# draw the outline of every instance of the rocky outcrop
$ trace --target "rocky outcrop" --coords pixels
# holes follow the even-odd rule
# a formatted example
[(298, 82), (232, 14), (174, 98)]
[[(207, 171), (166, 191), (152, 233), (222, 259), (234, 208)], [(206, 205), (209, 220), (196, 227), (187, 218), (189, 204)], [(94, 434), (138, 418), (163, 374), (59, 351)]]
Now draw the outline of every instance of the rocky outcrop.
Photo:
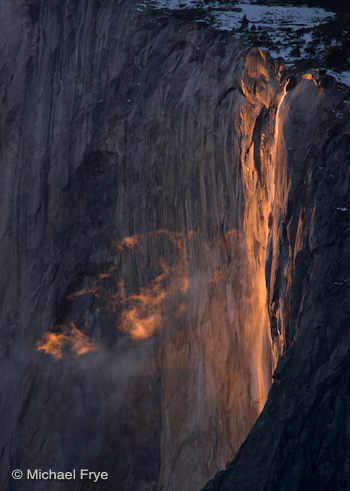
[[(212, 485), (229, 489), (233, 482), (265, 484), (275, 461), (271, 449), (282, 448), (287, 452), (276, 475), (285, 475), (289, 448), (305, 436), (303, 423), (312, 406), (321, 419), (319, 387), (325, 387), (325, 408), (346, 385), (336, 376), (345, 359), (345, 344), (336, 342), (346, 319), (346, 248), (347, 172), (343, 157), (347, 151), (346, 120), (332, 112), (342, 102), (342, 93), (299, 77), (287, 93), (281, 68), (262, 51), (244, 46), (229, 34), (216, 32), (191, 17), (139, 9), (136, 0), (3, 1), (0, 6), (1, 167), (2, 175), (0, 200), (1, 300), (1, 421), (0, 449), (2, 460), (1, 489), (33, 489), (32, 482), (14, 482), (6, 471), (17, 468), (69, 470), (82, 467), (109, 472), (108, 482), (49, 482), (50, 490), (76, 489), (165, 490), (197, 490), (235, 455), (265, 404), (276, 363), (284, 351), (266, 407), (231, 468)], [(249, 456), (256, 448), (254, 473), (248, 468)], [(287, 428), (297, 432), (294, 441), (284, 440)], [(276, 426), (267, 439), (265, 429), (272, 419)], [(47, 482), (35, 482), (35, 489), (47, 489)], [(345, 409), (342, 403), (334, 404), (334, 414)], [(337, 320), (328, 322), (331, 311)]]
[[(274, 203), (270, 222), (271, 226), (267, 262), (267, 275), (272, 333), (285, 333), (286, 351), (277, 366), (272, 387), (264, 410), (232, 463), (207, 484), (205, 490), (279, 490), (329, 489), (346, 490), (349, 482), (349, 432), (346, 415), (349, 410), (349, 287), (349, 239), (348, 197), (349, 175), (349, 111), (344, 99), (349, 93), (345, 87), (327, 90), (328, 85), (313, 83), (314, 77), (306, 76), (285, 96), (278, 115), (279, 125), (276, 145), (286, 157), (281, 161), (281, 154), (274, 164), (284, 163), (285, 180), (275, 179), (276, 192), (280, 194), (282, 206)], [(277, 265), (271, 274), (270, 266)]]
[[(262, 408), (266, 398), (276, 357), (271, 339), (265, 302), (264, 261), (268, 211), (255, 204), (254, 177), (243, 180), (242, 163), (251, 157), (251, 135), (258, 139), (261, 123), (255, 129), (255, 121), (264, 106), (263, 98), (272, 99), (277, 86), (264, 89), (252, 114), (246, 94), (264, 63), (259, 55), (251, 57), (251, 73), (242, 86), (245, 58), (237, 44), (226, 45), (227, 38), (181, 18), (173, 19), (152, 12), (140, 13), (135, 2), (61, 2), (2, 3), (3, 44), (2, 91), (2, 163), (4, 171), (1, 251), (3, 259), (2, 298), (4, 388), (3, 416), (2, 451), (4, 468), (100, 468), (110, 473), (109, 482), (97, 484), (105, 489), (191, 489), (198, 488), (236, 452)], [(2, 487), (15, 486), (4, 473)], [(67, 483), (55, 482), (51, 489), (66, 489)], [(272, 77), (273, 68), (264, 68), (266, 77)], [(262, 220), (250, 213), (253, 209), (262, 214)], [(258, 193), (267, 201), (260, 183)], [(245, 205), (247, 197), (255, 208)]]

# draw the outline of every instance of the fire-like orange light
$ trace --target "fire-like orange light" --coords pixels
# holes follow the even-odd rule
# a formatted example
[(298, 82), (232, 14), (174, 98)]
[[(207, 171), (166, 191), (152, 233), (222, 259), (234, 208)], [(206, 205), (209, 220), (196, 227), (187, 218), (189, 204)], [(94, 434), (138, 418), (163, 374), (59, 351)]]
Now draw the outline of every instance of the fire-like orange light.
[(43, 339), (37, 343), (37, 349), (51, 355), (57, 360), (61, 359), (62, 357), (64, 347), (68, 346), (79, 356), (98, 349), (95, 343), (91, 340), (78, 329), (72, 321), (62, 327), (62, 332), (54, 333), (55, 332), (45, 333)]
[(127, 297), (123, 296), (123, 302), (125, 309), (122, 315), (118, 329), (129, 332), (133, 340), (137, 341), (151, 336), (160, 327), (163, 317), (163, 305), (166, 299), (170, 298), (178, 292), (185, 293), (189, 287), (189, 280), (185, 273), (183, 264), (171, 267), (162, 262), (161, 266), (162, 272), (152, 281), (144, 287), (140, 288), (138, 292)]
[(116, 249), (120, 252), (126, 249), (133, 250), (139, 245), (139, 237), (138, 235), (134, 235), (132, 236), (126, 237), (122, 240), (116, 244)]
[[(167, 300), (178, 297), (177, 301), (181, 302), (180, 316), (187, 309), (183, 296), (190, 287), (188, 253), (189, 243), (195, 236), (195, 232), (191, 230), (187, 233), (175, 232), (164, 229), (159, 229), (154, 232), (126, 237), (114, 244), (114, 248), (120, 253), (130, 253), (143, 252), (143, 248), (148, 242), (157, 241), (168, 242), (175, 250), (173, 255), (175, 262), (170, 265), (163, 259), (157, 260), (154, 264), (154, 269), (161, 271), (155, 278), (131, 294), (126, 294), (124, 279), (119, 276), (117, 268), (113, 266), (107, 271), (100, 273), (96, 279), (88, 286), (68, 295), (67, 299), (73, 301), (81, 296), (90, 294), (99, 300), (99, 308), (106, 312), (121, 315), (117, 321), (117, 327), (120, 331), (128, 332), (134, 341), (138, 341), (153, 335), (163, 322), (164, 306)], [(62, 358), (64, 348), (68, 347), (79, 356), (96, 349), (95, 344), (76, 328), (74, 322), (70, 321), (57, 332), (47, 332), (37, 346), (37, 349), (51, 355), (57, 360)]]

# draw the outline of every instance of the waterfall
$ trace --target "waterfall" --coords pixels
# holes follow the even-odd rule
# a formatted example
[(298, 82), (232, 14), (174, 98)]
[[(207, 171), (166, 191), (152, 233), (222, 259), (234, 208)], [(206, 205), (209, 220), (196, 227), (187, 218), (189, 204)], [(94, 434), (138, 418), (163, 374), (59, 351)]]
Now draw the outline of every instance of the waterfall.
[[(330, 184), (346, 179), (346, 143), (336, 139), (347, 132), (345, 117), (338, 129), (335, 110), (346, 96), (336, 89), (323, 89), (312, 74), (296, 77), (295, 86), (286, 93), (287, 69), (261, 49), (247, 47), (243, 37), (234, 38), (231, 32), (219, 32), (181, 12), (156, 11), (136, 1), (44, 1), (2, 0), (0, 10), (1, 159), (0, 228), (2, 381), (0, 450), (4, 469), (27, 469), (60, 472), (81, 468), (108, 473), (108, 480), (95, 489), (190, 491), (200, 488), (237, 455), (245, 474), (225, 472), (214, 483), (217, 489), (255, 489), (251, 482), (274, 482), (269, 470), (277, 468), (282, 483), (284, 474), (274, 459), (286, 434), (285, 419), (304, 414), (313, 403), (311, 386), (306, 397), (303, 367), (315, 386), (327, 376), (317, 378), (313, 363), (328, 364), (331, 355), (313, 332), (327, 324), (333, 289), (348, 280), (346, 263), (336, 269), (343, 252), (327, 223), (346, 223), (346, 186)], [(0, 475), (0, 489), (9, 489), (7, 472)], [(347, 309), (342, 307), (333, 314), (341, 325)], [(52, 482), (53, 491), (67, 490), (67, 482)], [(335, 252), (328, 259), (325, 244), (332, 239)], [(314, 277), (331, 291), (326, 297)], [(305, 404), (300, 413), (294, 390)], [(248, 468), (248, 460), (256, 462), (256, 470)]]

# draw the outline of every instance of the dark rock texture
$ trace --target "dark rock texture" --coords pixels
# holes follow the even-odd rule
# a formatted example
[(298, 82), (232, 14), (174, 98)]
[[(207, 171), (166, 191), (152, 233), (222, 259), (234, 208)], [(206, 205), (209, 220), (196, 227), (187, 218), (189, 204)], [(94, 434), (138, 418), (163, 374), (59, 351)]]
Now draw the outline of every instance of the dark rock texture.
[[(228, 35), (216, 33), (183, 17), (137, 10), (137, 1), (8, 1), (1, 2), (1, 214), (1, 320), (2, 352), (1, 450), (2, 460), (1, 489), (32, 489), (33, 482), (14, 483), (9, 476), (10, 468), (69, 470), (82, 467), (109, 472), (109, 481), (96, 484), (103, 489), (198, 489), (235, 454), (264, 405), (279, 349), (270, 337), (264, 276), (268, 210), (262, 184), (257, 184), (253, 167), (244, 179), (241, 164), (252, 156), (251, 138), (259, 139), (262, 130), (263, 99), (271, 102), (280, 85), (276, 81), (266, 88), (258, 70), (262, 67), (265, 82), (275, 76), (276, 67), (266, 67), (260, 53), (251, 55), (251, 74), (245, 75), (245, 53)], [(50, 482), (50, 489), (89, 488), (89, 483)], [(245, 96), (259, 82), (260, 99)], [(48, 489), (44, 481), (35, 483), (37, 489)], [(132, 335), (148, 338), (133, 342)], [(256, 191), (261, 198), (261, 207), (256, 200)]]
[(267, 260), (268, 291), (273, 312), (284, 311), (277, 322), (270, 321), (277, 331), (285, 329), (286, 351), (277, 366), (272, 387), (264, 410), (232, 463), (207, 484), (206, 490), (320, 490), (348, 490), (350, 481), (350, 440), (349, 421), (350, 397), (349, 374), (350, 318), (349, 301), (350, 267), (349, 162), (350, 152), (348, 103), (343, 103), (343, 93), (349, 97), (348, 89), (328, 90), (321, 91), (300, 81), (297, 88), (291, 91), (282, 127), (286, 151), (287, 186), (285, 211), (278, 216), (278, 244), (274, 256), (278, 264), (277, 273), (270, 277), (269, 266), (274, 258)]
[[(209, 486), (219, 489), (330, 489), (345, 489), (347, 467), (348, 341), (348, 208), (349, 123), (342, 89), (318, 84), (314, 75), (298, 76), (286, 94), (280, 68), (265, 52), (242, 45), (228, 33), (215, 32), (190, 15), (139, 9), (137, 0), (1, 0), (0, 5), (0, 121), (1, 168), (0, 217), (1, 387), (0, 419), (1, 490), (143, 490), (190, 491), (200, 488), (235, 455), (265, 404), (278, 358), (282, 355), (267, 405), (233, 464)], [(82, 467), (110, 473), (108, 482), (13, 481), (9, 475), (13, 468), (69, 471)]]

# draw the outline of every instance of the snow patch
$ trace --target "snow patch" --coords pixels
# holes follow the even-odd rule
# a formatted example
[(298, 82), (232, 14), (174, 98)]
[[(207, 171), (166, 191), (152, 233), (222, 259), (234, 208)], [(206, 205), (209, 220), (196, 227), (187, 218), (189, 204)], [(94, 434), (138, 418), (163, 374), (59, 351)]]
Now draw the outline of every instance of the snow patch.
[(282, 29), (288, 29), (297, 30), (301, 28), (311, 28), (319, 24), (335, 14), (327, 11), (321, 8), (311, 8), (304, 6), (297, 7), (287, 6), (258, 5), (248, 0), (244, 0), (240, 3), (236, 4), (213, 2), (209, 4), (203, 4), (198, 0), (150, 0), (150, 4), (159, 9), (166, 9), (175, 10), (193, 8), (200, 8), (206, 11), (210, 11), (215, 20), (215, 27), (220, 30), (229, 30), (241, 28), (242, 21), (245, 15), (250, 23), (255, 24), (257, 28), (268, 28), (276, 31)]
[(337, 72), (330, 70), (328, 70), (328, 73), (333, 76), (340, 82), (349, 86), (350, 86), (350, 71)]
[[(145, 0), (138, 5), (137, 9), (144, 9), (148, 6), (158, 9), (181, 10), (199, 8), (203, 13), (203, 18), (196, 18), (197, 22), (210, 22), (217, 30), (232, 31), (236, 37), (243, 38), (249, 34), (257, 36), (256, 46), (268, 49), (272, 57), (281, 57), (287, 65), (293, 65), (296, 61), (310, 56), (309, 48), (313, 40), (313, 29), (335, 17), (335, 13), (327, 11), (321, 8), (302, 6), (256, 5), (252, 0), (243, 0), (236, 4), (213, 1), (204, 5), (200, 0)], [(329, 71), (338, 81), (350, 86), (350, 70), (337, 73)], [(326, 48), (321, 41), (316, 51), (323, 52)]]

